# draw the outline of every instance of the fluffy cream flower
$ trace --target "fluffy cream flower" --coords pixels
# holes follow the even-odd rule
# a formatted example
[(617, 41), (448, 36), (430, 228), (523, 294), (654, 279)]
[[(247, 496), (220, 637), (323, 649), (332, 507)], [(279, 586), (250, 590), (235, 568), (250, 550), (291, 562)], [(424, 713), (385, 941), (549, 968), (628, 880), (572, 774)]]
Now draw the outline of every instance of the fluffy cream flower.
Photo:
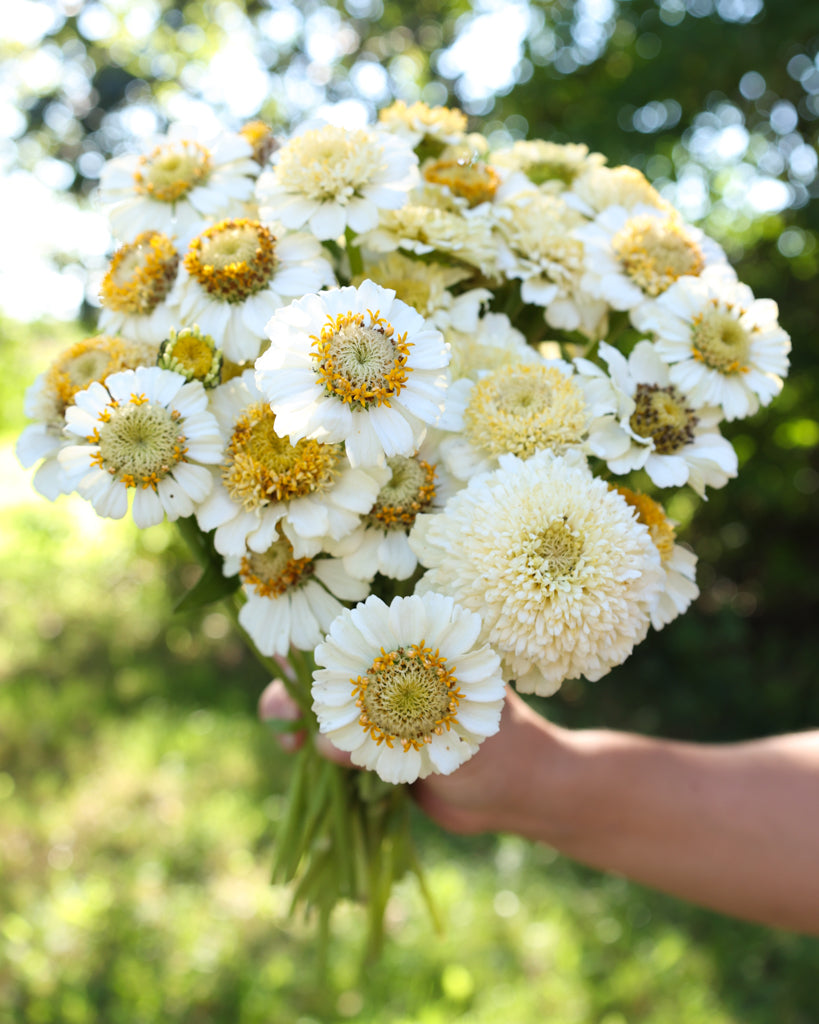
[(314, 673), (313, 706), (321, 731), (340, 749), (349, 751), (354, 763), (377, 772), (386, 781), (397, 784), (421, 779), (432, 773), (449, 774), (476, 752), (482, 740), (498, 731), (505, 691), (498, 656), (486, 644), (479, 646), (480, 616), (457, 606), (451, 598), (427, 592), (424, 596), (395, 597), (389, 606), (375, 596), (333, 621), (326, 641), (316, 648), (315, 657), (320, 668)]
[(459, 143), (463, 138), (467, 127), (467, 119), (461, 110), (439, 106), (431, 107), (421, 101), (408, 105), (403, 100), (398, 100), (379, 112), (378, 119), (380, 126), (407, 139), (414, 148), (422, 144), (425, 150), (439, 150), (447, 145)]
[(492, 156), (492, 162), (499, 167), (524, 173), (533, 184), (539, 185), (558, 183), (562, 186), (570, 185), (579, 175), (604, 164), (606, 159), (602, 154), (590, 152), (585, 144), (559, 144), (544, 140), (516, 140), (511, 147), (495, 151)]
[(658, 554), (645, 526), (638, 522), (624, 499), (585, 469), (549, 452), (541, 452), (526, 461), (502, 455), (498, 470), (474, 478), (439, 514), (418, 517), (409, 541), (427, 571), (416, 588), (420, 594), (432, 591), (449, 594), (458, 603), (482, 616), (481, 636), (501, 655), (504, 673), (515, 680), (519, 690), (547, 695), (558, 689), (564, 679), (582, 676), (594, 681), (625, 660), (648, 631), (650, 605), (663, 581)]

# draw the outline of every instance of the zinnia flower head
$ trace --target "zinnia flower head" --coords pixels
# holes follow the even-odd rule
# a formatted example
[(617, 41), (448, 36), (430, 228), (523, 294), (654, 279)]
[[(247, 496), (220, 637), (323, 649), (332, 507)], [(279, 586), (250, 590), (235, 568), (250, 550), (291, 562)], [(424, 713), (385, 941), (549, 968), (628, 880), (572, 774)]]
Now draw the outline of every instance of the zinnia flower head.
[(449, 358), (442, 334), (429, 326), (415, 310), (395, 298), (395, 293), (366, 280), (359, 288), (347, 287), (306, 296), (277, 312), (266, 327), (272, 344), (256, 362), (258, 387), (268, 399), (277, 417), (277, 430), (294, 442), (302, 438), (343, 443), (353, 466), (383, 464), (385, 456), (414, 454), (422, 443), (428, 424), (436, 424), (443, 409), (447, 383), (446, 370)]
[(349, 751), (354, 763), (377, 772), (385, 780), (392, 783), (410, 782), (433, 773), (449, 774), (476, 752), (482, 740), (498, 731), (504, 696), (504, 686), (497, 654), (485, 644), (480, 645), (481, 617), (457, 606), (452, 598), (431, 593), (396, 598), (388, 605), (374, 595), (333, 621), (327, 639), (316, 648), (315, 657), (320, 668), (314, 673), (313, 706), (321, 731), (340, 749)]
[(650, 604), (662, 581), (658, 554), (645, 526), (638, 522), (624, 500), (583, 467), (544, 450), (526, 461), (502, 455), (498, 469), (474, 478), (467, 487), (450, 499), (442, 513), (418, 517), (409, 541), (427, 570), (417, 586), (418, 593), (432, 591), (449, 594), (457, 603), (481, 615), (482, 636), (501, 656), (505, 675), (514, 679), (519, 690), (547, 695), (555, 691), (564, 679), (582, 676), (594, 681), (623, 661), (648, 632)]

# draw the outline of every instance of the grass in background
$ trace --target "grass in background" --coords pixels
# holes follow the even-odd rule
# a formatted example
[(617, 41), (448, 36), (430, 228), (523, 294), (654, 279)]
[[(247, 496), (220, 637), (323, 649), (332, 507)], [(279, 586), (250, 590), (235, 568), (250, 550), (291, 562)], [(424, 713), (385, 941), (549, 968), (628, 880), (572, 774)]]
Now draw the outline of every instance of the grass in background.
[(365, 923), (358, 908), (344, 906), (335, 916), (329, 969), (318, 976), (311, 923), (288, 919), (288, 892), (267, 882), (289, 765), (255, 715), (255, 700), (266, 680), (216, 606), (197, 616), (173, 616), (173, 603), (195, 576), (170, 525), (139, 532), (131, 523), (101, 520), (76, 495), (51, 504), (35, 495), (8, 448), (23, 421), (14, 404), (33, 375), (29, 341), (21, 329), (2, 345), (9, 365), (19, 369), (4, 393), (4, 478), (0, 570), (0, 1024), (206, 1024), (323, 1024), (350, 1020), (368, 1024), (496, 1024), (814, 1024), (819, 1017), (819, 945), (810, 940), (737, 923), (582, 868), (512, 837), (451, 838), (417, 816), (413, 825), (446, 928), (434, 935), (413, 879), (399, 885), (388, 911), (388, 942), (381, 963), (360, 972)]

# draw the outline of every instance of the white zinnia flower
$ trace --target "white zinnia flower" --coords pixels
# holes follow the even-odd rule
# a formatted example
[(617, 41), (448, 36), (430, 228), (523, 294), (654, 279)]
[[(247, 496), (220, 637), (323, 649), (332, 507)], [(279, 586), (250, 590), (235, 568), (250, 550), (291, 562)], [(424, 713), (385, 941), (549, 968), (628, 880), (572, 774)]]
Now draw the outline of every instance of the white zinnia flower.
[(638, 308), (631, 316), (639, 330), (654, 332), (656, 352), (670, 365), (670, 380), (698, 405), (721, 406), (727, 421), (755, 414), (760, 404), (767, 405), (780, 391), (788, 368), (789, 336), (778, 324), (778, 307), (772, 300), (757, 300), (745, 284), (706, 274), (699, 278), (681, 278), (655, 301)]
[(688, 484), (702, 497), (706, 486), (721, 487), (738, 472), (738, 459), (732, 445), (719, 433), (720, 411), (717, 407), (696, 407), (690, 396), (671, 383), (668, 365), (660, 358), (651, 342), (640, 341), (627, 359), (618, 350), (603, 342), (599, 347), (599, 355), (609, 366), (610, 378), (597, 366), (584, 359), (574, 360), (579, 372), (587, 378), (587, 387), (601, 408), (609, 409), (590, 424), (589, 451), (605, 461), (612, 472), (620, 475), (643, 467), (657, 486), (663, 488)]
[(215, 530), (214, 545), (222, 555), (242, 556), (246, 545), (254, 552), (265, 552), (282, 530), (300, 558), (314, 556), (327, 538), (339, 540), (357, 526), (362, 515), (368, 513), (386, 476), (386, 469), (375, 467), (351, 468), (340, 445), (302, 439), (292, 444), (280, 431), (276, 416), (256, 386), (252, 369), (218, 387), (212, 394), (211, 406), (221, 429), (226, 446), (219, 470), (214, 470), (214, 490), (197, 510), (197, 520), (203, 531)]
[(498, 470), (474, 478), (467, 487), (450, 499), (442, 513), (418, 517), (409, 542), (428, 571), (416, 586), (419, 593), (434, 591), (451, 595), (458, 604), (481, 614), (481, 636), (501, 655), (504, 674), (515, 680), (518, 690), (548, 695), (558, 689), (564, 679), (582, 676), (595, 681), (624, 660), (648, 632), (650, 606), (662, 581), (658, 554), (645, 526), (637, 522), (624, 499), (584, 468), (544, 450), (526, 461), (502, 455)]
[(253, 158), (251, 144), (239, 134), (223, 131), (215, 135), (204, 134), (199, 129), (174, 123), (165, 135), (146, 139), (144, 153), (121, 156), (109, 161), (102, 170), (98, 199), (100, 205), (107, 207), (113, 234), (120, 239), (133, 238), (143, 231), (154, 229), (176, 237), (177, 243), (183, 247), (210, 223), (229, 214), (236, 204), (250, 199), (259, 168)]
[(464, 137), (467, 127), (467, 117), (461, 110), (439, 106), (431, 107), (425, 103), (418, 102), (408, 105), (402, 100), (397, 100), (388, 107), (379, 111), (378, 120), (381, 127), (407, 139), (414, 148), (423, 143), (425, 149), (441, 149), (447, 145), (459, 143)]
[(64, 430), (66, 409), (74, 403), (75, 395), (95, 381), (104, 382), (109, 375), (129, 368), (156, 363), (157, 345), (133, 344), (119, 337), (100, 334), (76, 343), (61, 353), (44, 373), (40, 374), (25, 393), (24, 410), (27, 417), (36, 421), (25, 428), (18, 439), (16, 453), (23, 466), (28, 468), (40, 462), (32, 483), (36, 490), (51, 500), (74, 488), (67, 484), (57, 458), (58, 451), (69, 443)]
[[(513, 325), (505, 313), (486, 313), (478, 322), (474, 330), (468, 333), (457, 330), (448, 330), (446, 337), (451, 356), (450, 365), (450, 375), (453, 382), (465, 377), (476, 381), (484, 372), (521, 362), (540, 363), (541, 357), (537, 350), (529, 345), (524, 334)], [(450, 399), (447, 394), (447, 406)]]
[(306, 226), (319, 239), (335, 239), (344, 234), (346, 227), (359, 234), (377, 226), (379, 210), (400, 208), (417, 179), (417, 157), (407, 141), (380, 129), (369, 127), (350, 130), (329, 123), (294, 136), (273, 155), (273, 169), (262, 174), (257, 182), (257, 197), (263, 219), (279, 220), (286, 228), (299, 229)]
[(682, 276), (699, 276), (707, 266), (721, 264), (729, 274), (730, 269), (722, 249), (700, 230), (683, 222), (676, 212), (648, 206), (639, 206), (632, 209), (616, 206), (607, 208), (594, 221), (577, 228), (573, 235), (584, 244), (586, 270), (581, 279), (581, 287), (591, 295), (605, 300), (615, 310), (631, 310), (645, 301), (661, 294)]
[(184, 376), (156, 367), (142, 367), (109, 375), (104, 384), (96, 382), (75, 396), (75, 404), (66, 410), (66, 431), (75, 437), (75, 443), (60, 450), (58, 457), (69, 484), (91, 502), (99, 516), (121, 519), (127, 511), (129, 491), (134, 490), (132, 513), (136, 523), (140, 528), (190, 515), (211, 490), (212, 476), (202, 463), (211, 464), (220, 461), (223, 444), (215, 418), (207, 410), (207, 393), (199, 381), (186, 382)]
[(450, 597), (429, 593), (423, 596), (395, 597), (389, 606), (375, 596), (336, 619), (325, 642), (316, 647), (315, 658), (320, 668), (315, 672), (312, 693), (320, 730), (339, 748), (350, 752), (353, 763), (377, 772), (386, 782), (408, 783), (433, 773), (450, 774), (473, 755), (484, 738), (498, 732), (505, 691), (498, 656), (486, 644), (476, 648), (481, 627), (480, 616), (457, 606)]
[(322, 640), (333, 622), (344, 610), (343, 601), (361, 601), (369, 594), (369, 584), (364, 580), (352, 577), (343, 567), (338, 559), (322, 556), (315, 558), (296, 558), (288, 539), (279, 536), (264, 552), (246, 551), (241, 558), (232, 556), (225, 559), (224, 572), (229, 576), (239, 574), (246, 599), (239, 613), (239, 621), (261, 653), (266, 656), (286, 655), (290, 647), (311, 652)]
[(494, 165), (524, 173), (533, 184), (564, 187), (572, 183), (579, 175), (604, 164), (606, 159), (602, 154), (590, 152), (585, 144), (559, 144), (541, 139), (531, 140), (517, 140), (509, 147), (492, 153), (492, 161)]
[(184, 262), (175, 297), (183, 323), (196, 322), (204, 332), (218, 339), (226, 358), (239, 363), (256, 359), (265, 339), (265, 326), (275, 311), (296, 297), (334, 284), (332, 269), (319, 243), (310, 235), (294, 234), (276, 238), (269, 228), (257, 221), (248, 219), (226, 219), (209, 228), (192, 240)]
[(176, 279), (180, 257), (170, 239), (162, 233), (153, 230), (140, 233), (132, 243), (120, 247), (112, 258), (110, 267), (101, 284), (100, 295), (102, 306), (99, 322), (100, 329), (106, 333), (121, 335), (139, 342), (159, 344), (165, 339), (176, 322), (174, 311), (168, 302)]
[(656, 595), (649, 608), (652, 627), (658, 631), (685, 611), (700, 592), (695, 582), (697, 558), (693, 552), (675, 542), (675, 531), (662, 506), (647, 495), (635, 492), (623, 487), (615, 488), (634, 510), (640, 522), (646, 526), (660, 556), (664, 579), (663, 587)]
[(257, 361), (257, 382), (277, 416), (277, 430), (295, 442), (301, 438), (343, 443), (353, 466), (383, 464), (385, 456), (414, 454), (424, 439), (427, 424), (436, 424), (444, 407), (449, 355), (441, 333), (429, 327), (415, 310), (395, 298), (395, 293), (366, 280), (359, 288), (347, 287), (307, 296), (278, 311), (266, 327), (272, 344)]

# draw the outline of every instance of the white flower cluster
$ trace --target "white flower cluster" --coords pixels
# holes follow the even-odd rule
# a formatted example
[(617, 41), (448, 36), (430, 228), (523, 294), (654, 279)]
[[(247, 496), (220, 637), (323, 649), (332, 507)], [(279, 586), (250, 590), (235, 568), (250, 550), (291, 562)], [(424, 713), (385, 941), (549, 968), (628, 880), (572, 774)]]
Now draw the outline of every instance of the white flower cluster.
[(753, 414), (781, 390), (790, 344), (773, 301), (757, 299), (739, 282), (718, 245), (680, 217), (634, 168), (611, 168), (584, 147), (533, 140), (495, 152), (458, 111), (399, 103), (382, 112), (377, 124), (353, 130), (313, 122), (281, 141), (258, 123), (208, 139), (181, 126), (106, 165), (98, 197), (120, 242), (101, 287), (101, 333), (65, 351), (29, 390), (26, 409), (33, 421), (17, 445), (22, 463), (39, 466), (34, 485), (50, 498), (75, 489), (103, 516), (132, 515), (139, 526), (192, 516), (245, 594), (239, 619), (262, 654), (314, 653), (313, 701), (319, 727), (355, 760), (393, 783), (456, 769), (499, 725), (506, 678), (524, 692), (551, 694), (569, 677), (597, 679), (625, 660), (651, 627), (663, 628), (697, 597), (694, 554), (680, 544), (655, 492), (688, 486), (701, 496), (737, 475), (737, 457), (719, 424)]

